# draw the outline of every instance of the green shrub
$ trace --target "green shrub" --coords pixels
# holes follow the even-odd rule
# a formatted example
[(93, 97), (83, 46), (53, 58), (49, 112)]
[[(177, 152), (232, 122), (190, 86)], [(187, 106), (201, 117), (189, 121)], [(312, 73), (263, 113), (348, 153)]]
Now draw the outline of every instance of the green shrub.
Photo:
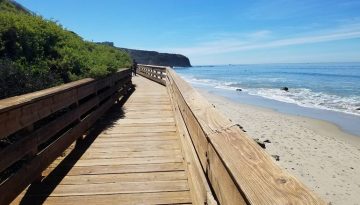
[[(47, 20), (27, 12), (23, 9), (18, 9), (19, 5), (15, 5), (5, 0), (0, 0), (0, 61), (1, 65), (0, 78), (1, 83), (0, 98), (8, 97), (17, 94), (36, 91), (47, 87), (87, 77), (99, 78), (114, 72), (121, 68), (131, 67), (131, 60), (128, 54), (113, 47), (85, 41), (79, 36), (73, 32), (65, 30), (62, 26), (52, 21)], [(13, 86), (7, 86), (3, 83), (7, 83)], [(23, 85), (28, 86), (22, 89)]]

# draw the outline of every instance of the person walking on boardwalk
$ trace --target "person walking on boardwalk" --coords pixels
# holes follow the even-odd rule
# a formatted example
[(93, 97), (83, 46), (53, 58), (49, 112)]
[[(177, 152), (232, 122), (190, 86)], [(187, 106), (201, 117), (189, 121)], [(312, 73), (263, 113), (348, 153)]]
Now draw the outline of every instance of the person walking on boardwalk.
[(133, 63), (132, 67), (133, 75), (136, 76), (137, 68), (138, 67), (137, 63), (135, 59), (133, 59)]

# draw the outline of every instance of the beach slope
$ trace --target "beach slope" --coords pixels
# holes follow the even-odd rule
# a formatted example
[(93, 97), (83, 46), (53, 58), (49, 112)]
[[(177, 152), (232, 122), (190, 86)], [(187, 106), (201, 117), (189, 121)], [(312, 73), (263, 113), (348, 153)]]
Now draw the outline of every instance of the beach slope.
[(257, 139), (265, 144), (266, 150), (280, 166), (293, 174), (311, 189), (319, 195), (330, 204), (360, 204), (360, 137), (350, 135), (343, 132), (336, 126), (328, 122), (297, 116), (283, 114), (272, 110), (234, 102), (222, 97), (217, 96), (203, 90), (199, 90), (216, 108), (231, 120), (241, 125), (251, 138)]

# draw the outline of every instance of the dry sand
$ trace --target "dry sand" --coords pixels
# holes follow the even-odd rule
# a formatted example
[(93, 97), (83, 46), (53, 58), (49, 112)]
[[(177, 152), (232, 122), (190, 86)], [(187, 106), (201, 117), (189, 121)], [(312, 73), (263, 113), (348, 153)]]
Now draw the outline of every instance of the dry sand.
[(257, 138), (261, 141), (270, 140), (271, 143), (266, 143), (266, 151), (271, 155), (278, 155), (280, 160), (275, 162), (298, 178), (311, 189), (330, 204), (343, 205), (350, 205), (355, 204), (360, 205), (360, 137), (350, 135), (343, 132), (336, 126), (328, 122), (302, 117), (284, 114), (272, 110), (234, 102), (222, 97), (216, 96), (205, 91), (199, 90), (216, 108), (234, 122), (239, 123), (247, 132), (249, 136), (255, 139)]

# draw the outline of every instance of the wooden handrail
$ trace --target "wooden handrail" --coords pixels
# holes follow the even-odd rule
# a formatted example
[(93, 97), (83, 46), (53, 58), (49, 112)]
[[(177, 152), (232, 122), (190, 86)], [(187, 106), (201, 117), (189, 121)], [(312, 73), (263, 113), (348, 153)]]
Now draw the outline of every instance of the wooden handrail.
[[(245, 133), (240, 129), (238, 125), (231, 122), (221, 114), (206, 100), (187, 83), (176, 74), (175, 71), (168, 67), (163, 67), (166, 71), (166, 86), (171, 86), (170, 93), (174, 102), (180, 111), (184, 122), (190, 136), (203, 172), (205, 175), (216, 197), (219, 204), (325, 204), (325, 202), (298, 180), (287, 172), (279, 167), (263, 149), (259, 146)], [(206, 202), (206, 185), (202, 189), (203, 198), (200, 201)], [(146, 66), (147, 69), (152, 69), (152, 66)]]
[(147, 65), (139, 64), (138, 67), (139, 74), (147, 78), (163, 85), (166, 85), (166, 80), (165, 82), (166, 74), (166, 68), (161, 66)]
[[(96, 80), (90, 78), (66, 84), (37, 92), (5, 99), (0, 101), (0, 141), (9, 143), (7, 145), (0, 147), (0, 172), (4, 178), (0, 182), (0, 204), (8, 204), (24, 189), (31, 183), (59, 156), (75, 141), (85, 133), (95, 122), (101, 115), (113, 105), (116, 100), (127, 95), (132, 88), (131, 77), (131, 69), (125, 69), (102, 79)], [(9, 173), (7, 177), (5, 173)]]
[[(194, 194), (193, 198), (196, 203), (203, 204), (324, 204), (326, 203), (299, 181), (277, 165), (265, 151), (261, 148), (235, 124), (230, 121), (218, 111), (187, 83), (176, 74), (172, 68), (148, 65), (139, 65), (139, 74), (154, 81), (166, 86), (175, 112), (175, 118), (183, 147), (187, 170), (189, 174), (189, 184)], [(100, 80), (86, 79), (41, 91), (29, 94), (6, 99), (0, 101), (0, 172), (2, 178), (0, 182), (0, 204), (8, 204), (65, 150), (88, 130), (95, 122), (119, 97), (123, 97), (132, 89), (131, 76), (131, 71), (127, 69)]]

